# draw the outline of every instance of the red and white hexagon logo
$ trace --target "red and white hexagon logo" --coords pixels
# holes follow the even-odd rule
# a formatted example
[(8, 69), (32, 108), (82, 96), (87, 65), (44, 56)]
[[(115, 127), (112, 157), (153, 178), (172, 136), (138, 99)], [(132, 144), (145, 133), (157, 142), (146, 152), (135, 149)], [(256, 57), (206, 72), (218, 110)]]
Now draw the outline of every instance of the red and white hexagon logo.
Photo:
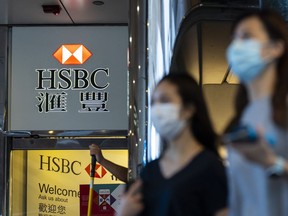
[[(103, 178), (107, 173), (106, 169), (102, 166), (97, 163), (96, 162), (95, 173), (94, 177), (97, 178)], [(85, 169), (88, 174), (89, 175), (90, 175), (91, 165), (89, 164)]]
[(84, 45), (80, 44), (64, 44), (66, 45), (61, 45), (55, 52), (53, 55), (55, 59), (59, 61), (59, 63), (66, 65), (69, 64), (73, 65), (80, 64), (84, 64), (92, 55), (92, 54)]

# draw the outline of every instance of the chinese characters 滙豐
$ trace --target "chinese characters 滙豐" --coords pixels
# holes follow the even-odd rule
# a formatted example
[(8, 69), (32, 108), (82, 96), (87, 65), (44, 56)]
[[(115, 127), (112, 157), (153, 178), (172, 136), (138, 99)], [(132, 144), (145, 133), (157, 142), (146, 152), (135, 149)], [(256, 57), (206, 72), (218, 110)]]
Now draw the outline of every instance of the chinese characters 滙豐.
[[(68, 94), (64, 92), (58, 93), (39, 92), (39, 94), (36, 98), (38, 99), (39, 103), (37, 104), (38, 110), (38, 112), (42, 113), (57, 112), (67, 112), (67, 96)], [(79, 112), (110, 112), (107, 108), (108, 94), (108, 92), (103, 92), (99, 91), (97, 92), (80, 92), (79, 101), (79, 105), (80, 107)]]

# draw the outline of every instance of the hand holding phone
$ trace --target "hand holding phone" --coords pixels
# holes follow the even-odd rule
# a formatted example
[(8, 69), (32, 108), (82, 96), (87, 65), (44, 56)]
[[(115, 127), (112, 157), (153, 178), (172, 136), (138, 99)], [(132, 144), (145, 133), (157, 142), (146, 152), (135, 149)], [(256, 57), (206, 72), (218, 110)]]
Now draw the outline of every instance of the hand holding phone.
[(223, 138), (224, 143), (255, 143), (258, 139), (258, 135), (256, 130), (252, 127), (246, 125), (243, 125), (236, 127), (230, 132), (224, 135)]
[[(224, 135), (223, 138), (224, 143), (256, 143), (259, 139), (260, 138), (256, 129), (250, 126), (246, 125), (242, 125), (235, 127), (232, 131)], [(275, 145), (276, 143), (276, 137), (271, 134), (264, 134), (264, 138), (267, 143), (271, 145)]]

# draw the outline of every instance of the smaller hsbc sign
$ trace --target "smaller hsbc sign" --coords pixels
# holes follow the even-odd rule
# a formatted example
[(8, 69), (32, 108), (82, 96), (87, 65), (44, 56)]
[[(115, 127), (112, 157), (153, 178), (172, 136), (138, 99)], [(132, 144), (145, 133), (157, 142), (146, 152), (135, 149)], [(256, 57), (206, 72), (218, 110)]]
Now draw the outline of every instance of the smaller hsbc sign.
[[(44, 155), (40, 154), (39, 157), (39, 169), (48, 172), (52, 172), (66, 174), (70, 174), (70, 173), (77, 176), (79, 175), (85, 170), (88, 175), (89, 177), (90, 175), (91, 167), (90, 162), (85, 168), (85, 164), (82, 164), (82, 162), (78, 160), (73, 160), (61, 157), (54, 156), (48, 155)], [(95, 173), (94, 177), (97, 178), (102, 178), (108, 173), (106, 169), (102, 166), (100, 164), (96, 163), (95, 169)], [(115, 176), (111, 175), (111, 180), (117, 179)]]
[[(80, 199), (80, 185), (89, 185), (90, 179), (90, 163), (89, 150), (82, 150), (78, 151), (72, 150), (27, 150), (27, 189), (27, 215), (53, 214), (54, 216), (61, 215), (77, 215), (80, 211), (79, 207)], [(95, 178), (94, 182), (99, 186), (106, 185), (103, 189), (109, 189), (111, 193), (114, 190), (113, 185), (123, 184), (124, 183), (117, 179), (101, 165), (97, 164), (95, 170)], [(102, 150), (106, 158), (124, 167), (127, 167), (128, 161), (128, 150)], [(17, 174), (19, 168), (16, 164), (14, 170)], [(54, 207), (57, 211), (51, 211)], [(101, 190), (102, 195), (105, 191)], [(110, 195), (113, 195), (116, 191)]]
[[(13, 27), (12, 36), (12, 58), (11, 95), (9, 123), (10, 130), (103, 130), (107, 131), (128, 130), (128, 71), (127, 60), (128, 38), (128, 27), (116, 27), (24, 27)], [(44, 40), (47, 46), (43, 45)], [(21, 112), (18, 111), (21, 106)]]
[(69, 174), (67, 173), (72, 173), (75, 175), (80, 175), (81, 173), (81, 167), (82, 165), (80, 161), (75, 160), (71, 161), (65, 158), (54, 157), (52, 156), (39, 155), (40, 159), (39, 166), (40, 170), (44, 170), (50, 172), (62, 173)]

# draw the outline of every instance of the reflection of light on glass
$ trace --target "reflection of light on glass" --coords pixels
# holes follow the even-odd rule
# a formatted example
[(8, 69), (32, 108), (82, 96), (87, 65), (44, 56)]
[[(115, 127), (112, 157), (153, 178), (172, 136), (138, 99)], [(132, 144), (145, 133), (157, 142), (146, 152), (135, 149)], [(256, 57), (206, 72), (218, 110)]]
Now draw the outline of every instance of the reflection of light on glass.
[(143, 145), (143, 156), (142, 161), (143, 159), (143, 165), (146, 166), (147, 162), (147, 144), (146, 140), (144, 140)]
[(129, 41), (131, 44), (132, 42), (132, 36), (130, 36)]
[(127, 48), (127, 64), (129, 68), (130, 63), (129, 58), (130, 58), (129, 55), (129, 48)]
[[(177, 19), (179, 15), (182, 19), (182, 13), (185, 14), (185, 7), (183, 3), (178, 3), (172, 4), (178, 7), (179, 5), (179, 9), (175, 10), (174, 7), (171, 7), (171, 2), (177, 2), (175, 1), (162, 1), (148, 0), (148, 19), (146, 24), (147, 26), (148, 38), (147, 42), (148, 42), (146, 49), (148, 53), (149, 59), (147, 67), (148, 79), (148, 87), (146, 91), (147, 92), (148, 104), (150, 105), (153, 90), (158, 81), (169, 71), (173, 48), (178, 29), (180, 25), (181, 20)], [(147, 113), (147, 156), (148, 162), (160, 156), (161, 147), (159, 134), (156, 131), (151, 121), (150, 106), (148, 106)], [(178, 11), (180, 13), (178, 16)], [(177, 12), (175, 15), (176, 10)]]
[(150, 158), (153, 160), (159, 157), (160, 153), (160, 138), (153, 125), (152, 124), (151, 131), (151, 139), (150, 150), (151, 148), (150, 154)]
[(53, 134), (54, 132), (55, 131), (51, 130), (47, 132), (50, 134)]
[(140, 10), (139, 4), (137, 7), (137, 12), (141, 11)]
[[(160, 137), (152, 123), (151, 118), (151, 106), (148, 106), (147, 112), (148, 116), (147, 119), (148, 137), (147, 150), (147, 155), (148, 161), (154, 160), (160, 156)], [(148, 87), (146, 91), (147, 91), (148, 95), (149, 105), (152, 97), (152, 90), (151, 92), (152, 87)]]

